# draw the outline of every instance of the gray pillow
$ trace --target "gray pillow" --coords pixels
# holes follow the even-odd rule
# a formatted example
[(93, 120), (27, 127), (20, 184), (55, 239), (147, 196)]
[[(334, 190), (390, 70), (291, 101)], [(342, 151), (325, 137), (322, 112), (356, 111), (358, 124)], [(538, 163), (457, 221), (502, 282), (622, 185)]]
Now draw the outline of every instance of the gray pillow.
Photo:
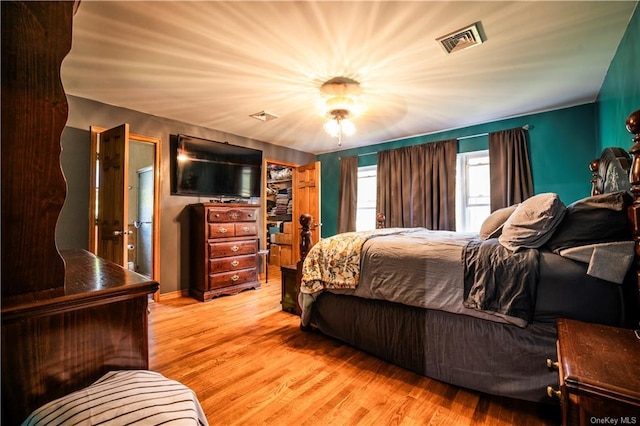
[(547, 243), (548, 248), (555, 252), (572, 247), (599, 243), (628, 240), (631, 238), (627, 222), (627, 207), (631, 202), (631, 198), (626, 190), (583, 198), (573, 203), (568, 206), (566, 215), (551, 238)]
[(502, 228), (505, 222), (516, 209), (519, 204), (516, 204), (511, 206), (498, 209), (491, 213), (487, 219), (483, 223), (480, 228), (479, 235), (482, 240), (499, 237), (502, 231)]
[(545, 244), (552, 236), (554, 231), (560, 223), (566, 212), (566, 207), (556, 193), (543, 193), (531, 197), (520, 204), (505, 222), (499, 240), (502, 245), (508, 249), (515, 251), (521, 248), (538, 248)]

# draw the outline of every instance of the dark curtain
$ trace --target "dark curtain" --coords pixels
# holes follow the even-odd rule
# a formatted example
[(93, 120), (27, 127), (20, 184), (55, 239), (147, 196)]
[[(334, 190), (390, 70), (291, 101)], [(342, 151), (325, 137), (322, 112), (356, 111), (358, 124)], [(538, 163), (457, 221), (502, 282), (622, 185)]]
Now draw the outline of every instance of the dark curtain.
[(521, 128), (489, 133), (490, 179), (491, 184), (490, 193), (490, 206), (492, 211), (521, 202), (533, 195), (533, 183), (527, 141), (527, 131)]
[(377, 184), (377, 203), (378, 211), (386, 215), (385, 227), (424, 227), (435, 230), (455, 230), (455, 171), (457, 147), (457, 140), (449, 140), (379, 152), (378, 157)]
[(342, 157), (340, 165), (340, 178), (339, 195), (338, 218), (338, 233), (356, 231), (357, 194), (358, 174), (358, 156), (351, 157)]

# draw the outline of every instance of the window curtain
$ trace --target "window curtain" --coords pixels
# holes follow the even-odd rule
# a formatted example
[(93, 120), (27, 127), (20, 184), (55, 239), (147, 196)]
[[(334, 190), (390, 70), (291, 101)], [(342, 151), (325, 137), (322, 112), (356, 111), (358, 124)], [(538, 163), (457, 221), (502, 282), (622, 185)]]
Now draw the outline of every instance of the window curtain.
[(338, 233), (356, 231), (357, 198), (358, 174), (358, 156), (342, 157), (340, 164), (340, 177), (339, 196), (338, 219)]
[(385, 227), (424, 227), (435, 230), (455, 230), (455, 171), (457, 148), (457, 140), (450, 140), (378, 152), (377, 186), (377, 209), (386, 216)]
[(492, 211), (521, 202), (533, 195), (533, 183), (528, 148), (528, 137), (527, 131), (521, 128), (489, 133), (490, 185), (490, 206)]

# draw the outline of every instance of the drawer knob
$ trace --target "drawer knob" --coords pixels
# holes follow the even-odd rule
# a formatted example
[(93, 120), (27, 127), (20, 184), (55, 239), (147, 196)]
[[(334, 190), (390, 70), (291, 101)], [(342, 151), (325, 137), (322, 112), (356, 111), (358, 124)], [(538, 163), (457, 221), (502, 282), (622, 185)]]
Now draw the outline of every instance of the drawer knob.
[(233, 252), (237, 252), (239, 249), (239, 247), (235, 245), (233, 246), (229, 249)]
[(235, 260), (231, 262), (231, 266), (235, 267), (239, 265), (240, 262), (236, 260)]
[(236, 281), (240, 278), (240, 276), (236, 274), (234, 274), (231, 278), (231, 280), (235, 282)]
[(215, 214), (215, 217), (218, 218), (220, 217), (220, 214)]
[(248, 227), (243, 227), (243, 232), (249, 232), (250, 230), (250, 228)]
[(546, 362), (546, 366), (550, 369), (557, 371), (559, 371), (559, 363), (556, 361), (552, 361), (551, 359), (547, 358)]
[(551, 386), (547, 386), (547, 395), (551, 398), (556, 398), (560, 399), (561, 397), (561, 392), (560, 390), (556, 390)]

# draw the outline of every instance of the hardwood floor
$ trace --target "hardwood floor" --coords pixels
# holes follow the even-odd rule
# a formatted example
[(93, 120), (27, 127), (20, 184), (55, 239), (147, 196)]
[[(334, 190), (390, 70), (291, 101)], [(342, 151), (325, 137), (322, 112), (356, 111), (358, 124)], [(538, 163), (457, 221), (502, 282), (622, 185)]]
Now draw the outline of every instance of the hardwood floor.
[(306, 333), (299, 330), (299, 317), (282, 311), (280, 305), (280, 268), (270, 267), (268, 281), (261, 290), (249, 290), (234, 296), (225, 296), (203, 303), (190, 298), (171, 299), (150, 304), (150, 368), (185, 384), (195, 391), (211, 425), (380, 425), (384, 424), (425, 425), (560, 425), (559, 407), (488, 396), (435, 381), (390, 364), (318, 333)]

